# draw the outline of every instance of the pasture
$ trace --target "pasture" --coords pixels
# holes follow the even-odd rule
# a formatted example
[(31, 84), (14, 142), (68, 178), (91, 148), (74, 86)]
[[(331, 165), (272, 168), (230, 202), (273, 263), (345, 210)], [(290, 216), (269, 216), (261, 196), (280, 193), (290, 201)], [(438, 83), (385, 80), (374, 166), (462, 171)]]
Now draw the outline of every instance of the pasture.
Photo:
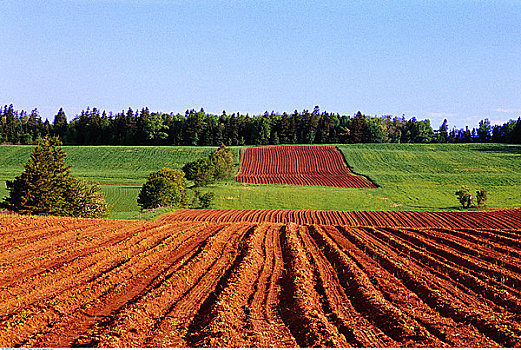
[[(459, 206), (454, 193), (463, 184), (469, 185), (474, 196), (476, 190), (481, 188), (489, 190), (488, 206), (493, 208), (512, 207), (521, 207), (521, 146), (501, 144), (355, 144), (337, 146), (354, 173), (366, 176), (380, 187), (372, 189), (338, 188), (319, 186), (237, 184), (232, 178), (208, 185), (206, 189), (216, 193), (214, 208), (348, 210), (459, 210)], [(72, 175), (100, 182), (108, 202), (113, 208), (110, 218), (154, 218), (153, 214), (140, 214), (136, 201), (139, 190), (149, 173), (164, 167), (181, 168), (184, 163), (210, 154), (216, 147), (176, 147), (100, 146), (64, 146), (68, 164), (72, 165)], [(29, 158), (33, 146), (12, 146), (2, 145), (0, 149), (0, 197), (6, 196), (5, 180), (12, 179), (23, 170), (23, 165)], [(237, 163), (239, 159), (239, 147), (234, 147)]]
[[(200, 157), (207, 157), (216, 147), (168, 147), (152, 146), (148, 147), (132, 146), (62, 146), (67, 156), (67, 164), (72, 165), (72, 175), (103, 184), (124, 184), (131, 185), (142, 184), (150, 173), (164, 167), (168, 167), (179, 170), (185, 163)], [(0, 180), (12, 179), (23, 170), (23, 164), (29, 159), (34, 146), (18, 146), (0, 145)]]

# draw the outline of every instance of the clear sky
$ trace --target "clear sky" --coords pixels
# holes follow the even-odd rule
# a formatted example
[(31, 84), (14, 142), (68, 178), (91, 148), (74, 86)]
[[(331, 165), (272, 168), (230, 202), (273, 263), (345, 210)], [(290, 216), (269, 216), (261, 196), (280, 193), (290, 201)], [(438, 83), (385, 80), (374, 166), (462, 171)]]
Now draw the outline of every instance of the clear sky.
[(233, 112), (260, 114), (267, 110), (277, 112), (310, 109), (317, 105), (324, 111), (351, 115), (360, 110), (366, 115), (379, 116), (384, 114), (431, 119), (433, 128), (438, 128), (445, 116), (453, 127), (475, 126), (483, 117), (498, 123), (521, 116), (521, 0), (515, 0), (349, 1), (189, 0), (0, 0), (0, 104), (13, 104), (16, 109), (30, 110), (37, 107), (42, 117), (51, 119), (62, 106), (69, 119), (88, 106), (113, 111), (148, 106), (153, 111), (183, 113), (187, 109), (204, 109), (209, 113)]

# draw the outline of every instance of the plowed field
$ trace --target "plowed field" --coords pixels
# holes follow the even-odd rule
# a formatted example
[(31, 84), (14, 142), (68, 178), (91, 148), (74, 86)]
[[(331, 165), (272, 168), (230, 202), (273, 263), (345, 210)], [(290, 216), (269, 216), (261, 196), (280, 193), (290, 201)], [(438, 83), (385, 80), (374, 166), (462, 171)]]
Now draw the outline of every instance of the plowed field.
[(521, 210), (517, 209), (480, 212), (443, 212), (409, 211), (329, 211), (303, 210), (237, 209), (183, 209), (158, 219), (166, 222), (183, 220), (190, 221), (221, 222), (259, 222), (308, 224), (327, 225), (361, 226), (384, 227), (413, 227), (478, 228), (504, 229), (521, 228)]
[[(335, 212), (247, 211), (228, 212), (220, 211), (182, 211), (151, 222), (39, 217), (0, 216), (0, 346), (53, 347), (314, 347), (482, 347), (521, 347), (521, 210), (481, 213), (388, 213), (364, 212), (348, 214)], [(340, 222), (338, 217), (350, 218), (350, 222)]]
[(251, 147), (246, 149), (241, 161), (240, 172), (234, 179), (238, 182), (261, 184), (285, 184), (319, 186), (362, 188), (375, 188), (376, 185), (364, 177), (352, 173), (344, 163), (343, 155), (333, 146), (274, 146), (270, 147)]

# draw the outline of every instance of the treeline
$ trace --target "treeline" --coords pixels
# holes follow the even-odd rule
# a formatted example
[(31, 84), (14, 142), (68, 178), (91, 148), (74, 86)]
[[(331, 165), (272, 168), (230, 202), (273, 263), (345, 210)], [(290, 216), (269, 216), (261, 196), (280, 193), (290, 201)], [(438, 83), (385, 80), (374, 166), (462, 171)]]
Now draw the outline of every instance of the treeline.
[(262, 115), (252, 116), (236, 113), (229, 115), (225, 111), (220, 115), (207, 114), (203, 109), (186, 111), (184, 115), (150, 112), (147, 107), (137, 111), (130, 109), (116, 113), (87, 108), (69, 122), (63, 110), (59, 110), (52, 123), (47, 120), (43, 121), (36, 109), (30, 112), (16, 110), (11, 106), (0, 107), (0, 143), (15, 144), (33, 144), (47, 136), (58, 136), (66, 145), (194, 145), (217, 146), (222, 144), (231, 145), (321, 144), (348, 143), (448, 143), (491, 142), (521, 144), (521, 117), (500, 125), (491, 125), (488, 119), (481, 120), (477, 128), (449, 129), (446, 119), (438, 129), (433, 129), (429, 120), (418, 120), (414, 117), (408, 120), (403, 117), (386, 116), (378, 117), (366, 116), (359, 112), (352, 116), (321, 112), (318, 106), (311, 112), (306, 110), (280, 114), (266, 112)]

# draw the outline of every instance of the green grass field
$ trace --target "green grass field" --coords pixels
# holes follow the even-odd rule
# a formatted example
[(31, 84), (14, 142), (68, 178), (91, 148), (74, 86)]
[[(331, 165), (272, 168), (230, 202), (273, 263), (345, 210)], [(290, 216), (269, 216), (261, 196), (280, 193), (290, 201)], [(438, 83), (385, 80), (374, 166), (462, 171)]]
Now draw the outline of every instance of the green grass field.
[[(164, 167), (168, 167), (179, 170), (185, 163), (200, 157), (207, 157), (216, 147), (165, 147), (153, 146), (149, 147), (129, 146), (64, 146), (63, 149), (67, 155), (67, 164), (72, 165), (72, 174), (86, 179), (104, 184), (142, 184), (150, 173)], [(35, 146), (18, 146), (0, 145), (0, 180), (11, 179), (23, 171), (23, 164), (27, 162)]]
[[(140, 213), (137, 203), (137, 197), (142, 185), (150, 173), (164, 167), (179, 169), (187, 162), (210, 155), (217, 147), (171, 147), (153, 146), (149, 147), (129, 146), (64, 146), (63, 149), (67, 155), (66, 161), (68, 165), (72, 165), (71, 172), (73, 176), (80, 177), (90, 181), (99, 183), (107, 201), (112, 209), (109, 218), (152, 218), (153, 215)], [(23, 166), (29, 159), (34, 146), (8, 145), (0, 145), (0, 199), (8, 195), (5, 186), (5, 180), (12, 180), (23, 171)], [(236, 157), (236, 162), (238, 163), (239, 147), (233, 147)]]
[(364, 174), (382, 187), (376, 190), (381, 192), (382, 196), (388, 198), (397, 205), (401, 205), (407, 209), (444, 210), (457, 208), (454, 192), (464, 185), (468, 185), (474, 194), (477, 189), (489, 189), (489, 198), (488, 205), (494, 207), (504, 207), (521, 206), (521, 147), (516, 145), (480, 144), (437, 144), (433, 145), (415, 144), (372, 144), (370, 145), (352, 145), (339, 147), (348, 162), (355, 172)]
[[(470, 186), (473, 196), (478, 188), (489, 189), (488, 207), (521, 207), (521, 146), (497, 144), (356, 144), (338, 146), (353, 171), (367, 176), (381, 187), (374, 189), (355, 189), (285, 185), (257, 185), (236, 183), (231, 179), (207, 186), (207, 189), (216, 193), (214, 208), (316, 209), (327, 210), (460, 210), (454, 192), (464, 184)], [(216, 147), (156, 147), (89, 146), (85, 147), (64, 147), (73, 175), (100, 182), (107, 200), (112, 207), (111, 218), (154, 218), (154, 213), (140, 213), (136, 201), (141, 185), (150, 172), (155, 171), (164, 166), (179, 168), (186, 162), (210, 154)], [(0, 146), (0, 198), (6, 196), (5, 179), (12, 179), (21, 172), (32, 150), (33, 146)], [(238, 160), (239, 148), (234, 148)]]

